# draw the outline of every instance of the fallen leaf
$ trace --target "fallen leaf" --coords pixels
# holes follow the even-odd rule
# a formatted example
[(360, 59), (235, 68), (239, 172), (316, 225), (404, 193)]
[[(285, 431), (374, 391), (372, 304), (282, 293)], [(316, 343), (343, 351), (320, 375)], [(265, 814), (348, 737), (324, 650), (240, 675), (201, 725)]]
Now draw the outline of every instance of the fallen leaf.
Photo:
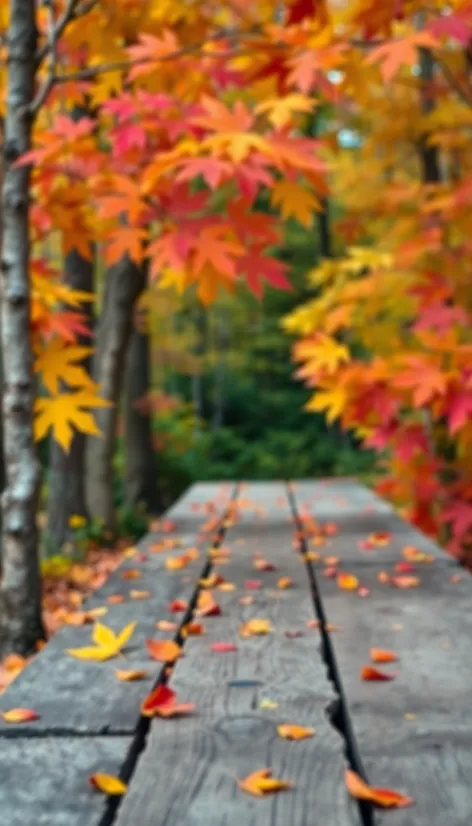
[(329, 522), (322, 526), (322, 530), (325, 535), (328, 536), (333, 536), (337, 534), (339, 530), (339, 529), (336, 523)]
[(361, 598), (365, 598), (369, 596), (370, 594), (370, 589), (364, 586), (360, 586), (357, 591), (357, 595)]
[(96, 622), (92, 635), (92, 640), (96, 645), (74, 649), (67, 649), (66, 653), (79, 659), (102, 661), (109, 659), (117, 655), (129, 640), (135, 630), (136, 624), (135, 620), (128, 625), (117, 635), (110, 629), (106, 626)]
[(115, 675), (118, 680), (122, 682), (128, 682), (142, 680), (148, 676), (148, 672), (146, 670), (118, 669), (115, 671)]
[(115, 594), (117, 595), (110, 595), (107, 599), (107, 601), (111, 604), (119, 604), (124, 602), (125, 600), (124, 596), (119, 594)]
[(316, 629), (320, 627), (320, 621), (315, 619), (311, 619), (306, 621), (306, 627), (312, 629)]
[(456, 584), (462, 581), (462, 576), (459, 574), (452, 574), (449, 581), (454, 584)]
[(5, 657), (2, 663), (3, 668), (7, 671), (19, 671), (24, 669), (28, 662), (26, 658), (19, 654), (11, 653)]
[(258, 797), (262, 797), (267, 794), (289, 789), (293, 787), (292, 783), (275, 778), (272, 778), (272, 769), (262, 769), (252, 773), (242, 780), (237, 781), (239, 788), (247, 793)]
[(166, 620), (161, 620), (156, 623), (156, 628), (163, 631), (172, 631), (177, 629), (179, 625), (175, 622), (170, 621)]
[(332, 566), (323, 569), (323, 574), (325, 577), (334, 579), (337, 578), (338, 572), (337, 568)]
[(328, 632), (338, 632), (343, 630), (342, 627), (338, 626), (334, 624), (327, 623), (326, 625), (325, 623), (325, 630)]
[(277, 581), (276, 586), (277, 588), (283, 590), (288, 589), (293, 587), (294, 583), (291, 577), (282, 577)]
[(148, 717), (158, 716), (167, 718), (184, 714), (189, 713), (195, 709), (195, 703), (177, 704), (175, 692), (163, 685), (158, 685), (145, 699), (141, 705), (141, 715)]
[(226, 642), (213, 642), (210, 647), (213, 652), (222, 653), (234, 652), (238, 650), (238, 647), (234, 643)]
[(399, 658), (395, 652), (389, 650), (385, 650), (381, 649), (371, 648), (370, 653), (370, 657), (372, 662), (377, 663), (389, 663), (398, 661)]
[(365, 681), (391, 681), (395, 679), (396, 675), (391, 674), (382, 671), (371, 666), (364, 666), (361, 670), (361, 679)]
[(389, 583), (390, 581), (390, 575), (385, 571), (380, 571), (377, 575), (377, 579), (380, 583), (385, 584)]
[(178, 644), (171, 640), (156, 640), (146, 639), (146, 646), (148, 653), (152, 659), (166, 663), (174, 663), (182, 654), (182, 649)]
[(126, 558), (134, 558), (137, 552), (137, 548), (133, 546), (128, 548), (123, 551), (123, 556)]
[(185, 554), (182, 554), (174, 557), (170, 557), (165, 560), (165, 566), (167, 570), (177, 570), (185, 568), (191, 561)]
[(315, 730), (312, 728), (307, 728), (303, 726), (292, 724), (283, 724), (278, 726), (277, 727), (277, 732), (281, 738), (289, 740), (301, 740), (309, 738), (315, 734)]
[(337, 584), (340, 589), (345, 590), (349, 590), (351, 591), (356, 590), (359, 586), (359, 581), (357, 577), (352, 574), (340, 572), (337, 576)]
[(287, 629), (284, 633), (285, 637), (289, 639), (293, 639), (301, 637), (304, 635), (304, 631), (300, 629)]
[(404, 715), (404, 719), (410, 721), (412, 721), (416, 719), (417, 717), (417, 715), (412, 713), (405, 713)]
[(244, 595), (239, 598), (239, 604), (244, 605), (249, 605), (254, 603), (254, 597), (251, 595)]
[(271, 710), (277, 709), (279, 707), (279, 703), (268, 698), (265, 698), (260, 702), (259, 707), (260, 709)]
[(204, 590), (200, 593), (198, 598), (196, 614), (197, 616), (204, 617), (218, 616), (222, 613), (220, 605), (215, 600), (211, 591)]
[(135, 600), (142, 599), (149, 599), (151, 596), (151, 592), (146, 590), (141, 590), (131, 589), (130, 594), (129, 593), (130, 598)]
[(244, 588), (248, 590), (257, 590), (263, 587), (263, 583), (262, 580), (246, 580), (244, 584)]
[(407, 589), (414, 588), (418, 587), (421, 581), (418, 577), (414, 576), (404, 575), (399, 575), (391, 578), (390, 583), (395, 587), (401, 589)]
[(36, 711), (26, 708), (15, 708), (2, 713), (1, 715), (4, 721), (8, 723), (23, 723), (37, 720), (41, 717)]
[(315, 551), (309, 550), (302, 554), (301, 559), (306, 561), (317, 562), (321, 560), (321, 555)]
[(256, 570), (268, 572), (269, 571), (275, 571), (276, 567), (273, 563), (263, 558), (257, 558), (253, 560), (253, 566)]
[(182, 637), (186, 638), (189, 636), (199, 636), (205, 634), (205, 628), (203, 624), (195, 622), (190, 622), (182, 628), (181, 633)]
[(86, 612), (88, 621), (92, 621), (107, 614), (108, 612), (108, 608), (104, 606), (100, 606), (93, 609), (91, 609)]
[(402, 550), (402, 555), (407, 562), (426, 563), (435, 562), (435, 555), (422, 552), (415, 546), (407, 545)]
[(407, 574), (414, 573), (415, 569), (414, 564), (404, 561), (406, 562), (400, 562), (396, 563), (395, 567), (395, 571), (400, 574)]
[(338, 566), (340, 561), (339, 557), (335, 556), (328, 556), (324, 558), (323, 563), (326, 567), (336, 567)]
[(177, 599), (170, 602), (168, 607), (171, 613), (176, 613), (185, 612), (188, 608), (188, 604), (186, 601)]
[(246, 621), (240, 628), (240, 636), (245, 637), (256, 636), (269, 634), (274, 630), (269, 620), (256, 618)]
[(380, 547), (385, 546), (390, 542), (391, 538), (391, 533), (379, 531), (380, 532), (375, 532), (371, 534), (368, 538), (368, 542), (376, 546)]
[(231, 592), (235, 591), (237, 587), (234, 583), (230, 582), (223, 582), (218, 585), (218, 590), (222, 591), (223, 592)]
[(371, 787), (357, 774), (348, 768), (345, 772), (345, 779), (346, 787), (351, 796), (357, 799), (370, 801), (380, 807), (385, 808), (401, 808), (409, 806), (413, 804), (413, 799), (393, 790), (388, 789)]
[(97, 772), (89, 777), (89, 783), (97, 790), (105, 794), (115, 796), (122, 796), (127, 790), (127, 786), (118, 778), (114, 776)]
[(121, 578), (125, 580), (133, 580), (141, 578), (141, 573), (139, 570), (135, 569), (128, 569), (122, 573)]
[(215, 587), (220, 584), (224, 581), (223, 577), (217, 573), (212, 573), (208, 577), (199, 579), (199, 583), (202, 588), (211, 588)]

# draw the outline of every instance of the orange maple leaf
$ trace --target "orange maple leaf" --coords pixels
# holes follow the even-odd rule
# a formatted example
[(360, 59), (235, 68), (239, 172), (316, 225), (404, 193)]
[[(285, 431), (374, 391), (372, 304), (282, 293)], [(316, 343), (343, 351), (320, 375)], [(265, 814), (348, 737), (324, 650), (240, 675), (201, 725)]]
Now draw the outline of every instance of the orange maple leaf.
[(366, 59), (365, 63), (370, 64), (380, 63), (380, 69), (383, 80), (387, 83), (391, 81), (403, 65), (412, 65), (418, 60), (418, 56), (417, 52), (418, 48), (433, 48), (439, 45), (438, 41), (430, 32), (424, 31), (419, 31), (397, 40), (392, 40), (382, 44), (373, 49)]

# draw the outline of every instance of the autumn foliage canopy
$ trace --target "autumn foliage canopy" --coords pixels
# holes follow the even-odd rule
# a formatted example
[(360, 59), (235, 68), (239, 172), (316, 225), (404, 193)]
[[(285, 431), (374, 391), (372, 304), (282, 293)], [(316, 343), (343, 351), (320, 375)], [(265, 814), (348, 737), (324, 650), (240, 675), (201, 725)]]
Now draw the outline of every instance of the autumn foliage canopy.
[[(332, 0), (250, 0), (206, 1), (81, 0), (53, 49), (48, 48), (49, 6), (38, 9), (40, 55), (33, 149), (17, 163), (33, 165), (31, 223), (31, 315), (35, 368), (45, 392), (35, 403), (37, 439), (49, 433), (67, 450), (75, 429), (96, 435), (94, 409), (108, 404), (82, 364), (90, 349), (76, 342), (86, 332), (80, 312), (81, 303), (94, 298), (63, 285), (62, 257), (74, 248), (84, 257), (98, 253), (104, 268), (126, 258), (149, 269), (152, 289), (173, 287), (180, 292), (193, 287), (204, 304), (212, 302), (220, 289), (234, 291), (240, 281), (259, 297), (265, 285), (289, 290), (289, 271), (273, 254), (289, 217), (308, 228), (329, 199), (332, 216), (333, 253), (307, 275), (313, 296), (283, 323), (296, 340), (294, 351), (299, 377), (315, 390), (307, 409), (324, 413), (378, 452), (386, 473), (379, 485), (424, 530), (447, 538), (455, 555), (467, 548), (472, 527), (472, 367), (469, 212), (472, 190), (469, 144), (472, 121), (472, 3), (467, 0), (423, 3), (418, 0)], [(8, 31), (7, 3), (2, 3), (1, 28)], [(59, 20), (71, 4), (62, 0), (55, 10)]]

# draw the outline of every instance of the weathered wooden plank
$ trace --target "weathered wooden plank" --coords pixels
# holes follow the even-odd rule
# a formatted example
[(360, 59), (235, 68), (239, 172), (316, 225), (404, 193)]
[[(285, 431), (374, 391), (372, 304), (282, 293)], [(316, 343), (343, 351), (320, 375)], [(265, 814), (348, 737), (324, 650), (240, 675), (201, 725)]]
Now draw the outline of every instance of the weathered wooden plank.
[[(421, 583), (418, 588), (404, 590), (378, 583), (378, 565), (351, 568), (371, 594), (365, 599), (359, 598), (356, 593), (340, 591), (333, 580), (319, 578), (319, 588), (329, 622), (340, 626), (343, 630), (332, 635), (335, 651), (357, 734), (366, 747), (388, 743), (390, 752), (399, 749), (410, 739), (430, 734), (434, 736), (468, 728), (472, 735), (472, 718), (470, 712), (470, 687), (472, 683), (472, 660), (470, 656), (470, 640), (472, 636), (472, 618), (470, 611), (472, 592), (470, 576), (464, 572), (462, 582), (450, 582), (450, 572), (441, 566), (429, 565), (417, 566)], [(382, 683), (361, 681), (360, 668), (369, 663), (370, 648), (392, 649), (399, 655), (399, 662), (382, 668), (398, 675), (394, 681)], [(405, 714), (414, 715), (414, 719), (405, 719)]]
[[(117, 826), (138, 823), (142, 826), (194, 826), (273, 823), (300, 826), (312, 821), (340, 825), (357, 824), (357, 807), (347, 798), (343, 781), (343, 742), (329, 721), (328, 712), (335, 696), (319, 652), (318, 631), (306, 629), (305, 622), (314, 615), (304, 568), (291, 548), (292, 527), (275, 500), (284, 493), (274, 484), (269, 491), (262, 485), (247, 492), (248, 499), (266, 509), (265, 524), (258, 524), (258, 515), (245, 508), (243, 522), (230, 529), (226, 542), (232, 549), (231, 561), (214, 569), (239, 586), (235, 592), (213, 591), (224, 612), (221, 617), (205, 618), (206, 635), (187, 639), (183, 657), (178, 663), (170, 682), (181, 702), (196, 702), (197, 710), (193, 716), (172, 720), (153, 720), (147, 746), (119, 812)], [(239, 790), (235, 780), (263, 767), (271, 767), (276, 775), (293, 781), (296, 789), (273, 798), (255, 799)], [(276, 726), (284, 721), (317, 728), (315, 738), (291, 744), (277, 736)], [(242, 621), (255, 617), (269, 619), (275, 631), (266, 637), (241, 638), (239, 630)], [(251, 558), (256, 550), (278, 565), (277, 572), (255, 572)], [(210, 651), (212, 641), (234, 642), (239, 650), (224, 654)], [(294, 576), (295, 588), (278, 592), (274, 587), (277, 577)], [(246, 591), (242, 586), (247, 579), (262, 579), (265, 588)], [(290, 640), (284, 632), (295, 624), (306, 632), (301, 637)], [(254, 596), (253, 605), (240, 605), (241, 595)], [(278, 703), (277, 708), (264, 708), (264, 700)]]
[(191, 486), (172, 506), (165, 514), (165, 519), (175, 523), (175, 532), (183, 537), (184, 541), (191, 535), (205, 527), (211, 528), (211, 522), (225, 510), (234, 492), (235, 485), (231, 482), (200, 482)]
[[(365, 486), (350, 480), (334, 480), (330, 483), (314, 482), (296, 482), (293, 493), (299, 515), (310, 514), (322, 525), (332, 521), (338, 527), (338, 534), (328, 539), (324, 547), (315, 547), (323, 555), (338, 555), (343, 563), (368, 563), (377, 562), (387, 565), (402, 559), (402, 551), (405, 546), (412, 545), (424, 553), (431, 554), (440, 562), (451, 567), (457, 567), (457, 563), (435, 543), (400, 517), (388, 503), (384, 502)], [(375, 532), (385, 532), (392, 535), (387, 545), (365, 549), (360, 545)]]
[[(147, 656), (145, 642), (147, 638), (162, 636), (154, 627), (158, 619), (177, 619), (168, 612), (169, 602), (175, 599), (190, 601), (206, 559), (206, 542), (195, 534), (189, 540), (200, 547), (201, 556), (183, 571), (170, 571), (165, 568), (165, 559), (183, 552), (186, 546), (161, 554), (154, 554), (151, 549), (162, 536), (150, 534), (139, 544), (137, 556), (127, 559), (112, 575), (100, 591), (95, 594), (85, 607), (107, 606), (108, 612), (102, 621), (117, 632), (134, 620), (137, 624), (133, 636), (125, 650), (125, 656), (99, 663), (85, 660), (77, 660), (66, 653), (67, 648), (78, 648), (90, 644), (92, 626), (65, 627), (58, 633), (0, 697), (0, 711), (19, 706), (35, 709), (41, 716), (39, 720), (26, 724), (17, 725), (7, 724), (0, 718), (0, 734), (4, 732), (11, 736), (15, 731), (88, 733), (93, 734), (106, 732), (133, 733), (138, 719), (140, 703), (158, 676), (162, 666)], [(147, 668), (149, 676), (144, 681), (124, 683), (118, 681), (115, 675), (116, 668)], [(131, 599), (132, 589), (149, 591), (149, 599)], [(107, 597), (117, 594), (124, 596), (126, 602), (119, 604), (108, 604)], [(141, 574), (140, 579), (123, 579), (132, 568)]]
[[(328, 621), (340, 627), (340, 631), (330, 635), (359, 749), (372, 784), (397, 788), (410, 794), (416, 801), (415, 815), (408, 809), (395, 814), (395, 823), (407, 826), (418, 816), (432, 826), (466, 826), (472, 810), (472, 790), (468, 779), (471, 769), (472, 719), (470, 715), (470, 686), (472, 682), (472, 662), (470, 656), (472, 579), (463, 571), (459, 582), (451, 564), (437, 548), (437, 561), (427, 564), (417, 564), (412, 574), (420, 578), (420, 587), (402, 590), (380, 582), (378, 576), (383, 570), (393, 574), (393, 563), (399, 555), (393, 547), (395, 537), (386, 549), (379, 550), (374, 561), (370, 552), (362, 556), (349, 549), (349, 534), (344, 521), (337, 519), (342, 533), (330, 541), (330, 553), (340, 556), (346, 570), (356, 575), (370, 594), (362, 600), (355, 592), (340, 591), (335, 581), (318, 573), (319, 590)], [(397, 652), (399, 663), (377, 667), (397, 675), (392, 682), (367, 682), (360, 679), (361, 668), (369, 663), (370, 648), (388, 649)], [(421, 544), (421, 534), (407, 527), (402, 536), (402, 544), (413, 544), (429, 552), (433, 543)], [(318, 515), (316, 504), (311, 511)]]
[(88, 777), (95, 772), (99, 771), (116, 775), (126, 756), (130, 741), (127, 737), (33, 738), (22, 737), (2, 741), (0, 749), (0, 823), (4, 826), (81, 826), (97, 826), (105, 810), (106, 798), (94, 790), (88, 782)]

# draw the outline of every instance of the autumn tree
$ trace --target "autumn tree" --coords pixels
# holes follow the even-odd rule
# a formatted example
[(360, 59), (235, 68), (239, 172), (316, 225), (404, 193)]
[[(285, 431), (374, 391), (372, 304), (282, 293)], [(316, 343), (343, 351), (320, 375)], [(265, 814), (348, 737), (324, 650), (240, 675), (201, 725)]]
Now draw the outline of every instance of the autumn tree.
[[(325, 166), (312, 139), (302, 137), (299, 125), (314, 103), (301, 92), (280, 93), (278, 69), (260, 65), (252, 57), (286, 50), (286, 34), (298, 22), (300, 2), (289, 3), (280, 24), (280, 3), (231, 1), (222, 9), (219, 3), (167, 4), (129, 0), (65, 0), (43, 6), (11, 0), (5, 32), (7, 74), (6, 79), (3, 208), (4, 230), (2, 259), (3, 287), (2, 335), (4, 362), (4, 409), (6, 481), (4, 500), (4, 573), (1, 589), (1, 625), (6, 648), (29, 651), (41, 633), (36, 518), (39, 469), (33, 441), (49, 435), (67, 452), (77, 431), (98, 437), (102, 423), (105, 439), (97, 441), (91, 504), (98, 503), (105, 523), (113, 527), (110, 463), (116, 420), (118, 386), (122, 378), (135, 298), (139, 294), (145, 265), (155, 286), (195, 290), (202, 302), (211, 304), (220, 289), (233, 290), (239, 281), (260, 296), (265, 282), (282, 290), (288, 287), (285, 267), (270, 254), (282, 235), (277, 210), (287, 215), (302, 200), (305, 211), (326, 193)], [(106, 290), (117, 299), (107, 305), (118, 308), (105, 337), (104, 318), (99, 320), (97, 350), (99, 387), (85, 366), (92, 349), (78, 340), (87, 330), (81, 310), (90, 296), (62, 279), (62, 259), (74, 253), (89, 262), (93, 249), (100, 250), (100, 270), (107, 267)], [(86, 107), (93, 116), (73, 117), (73, 106)], [(272, 209), (261, 208), (269, 193)], [(36, 385), (44, 390), (36, 399)]]
[[(472, 507), (470, 470), (472, 391), (470, 380), (470, 315), (468, 211), (470, 196), (470, 119), (472, 96), (468, 58), (472, 32), (472, 7), (469, 2), (435, 3), (377, 3), (361, 0), (354, 4), (333, 4), (324, 24), (327, 48), (340, 56), (335, 75), (336, 95), (329, 95), (333, 108), (331, 130), (349, 139), (343, 146), (333, 141), (330, 155), (334, 194), (343, 214), (337, 226), (337, 241), (344, 254), (336, 260), (326, 260), (309, 275), (314, 297), (286, 320), (286, 328), (299, 336), (293, 354), (300, 367), (298, 374), (315, 392), (307, 408), (326, 413), (330, 421), (338, 420), (378, 453), (384, 471), (378, 489), (392, 498), (417, 525), (447, 542), (452, 553), (464, 559), (471, 543)], [(303, 68), (297, 85), (315, 84), (320, 94), (325, 94), (316, 79), (307, 36), (305, 58), (295, 58)], [(305, 3), (305, 30), (314, 18)]]

